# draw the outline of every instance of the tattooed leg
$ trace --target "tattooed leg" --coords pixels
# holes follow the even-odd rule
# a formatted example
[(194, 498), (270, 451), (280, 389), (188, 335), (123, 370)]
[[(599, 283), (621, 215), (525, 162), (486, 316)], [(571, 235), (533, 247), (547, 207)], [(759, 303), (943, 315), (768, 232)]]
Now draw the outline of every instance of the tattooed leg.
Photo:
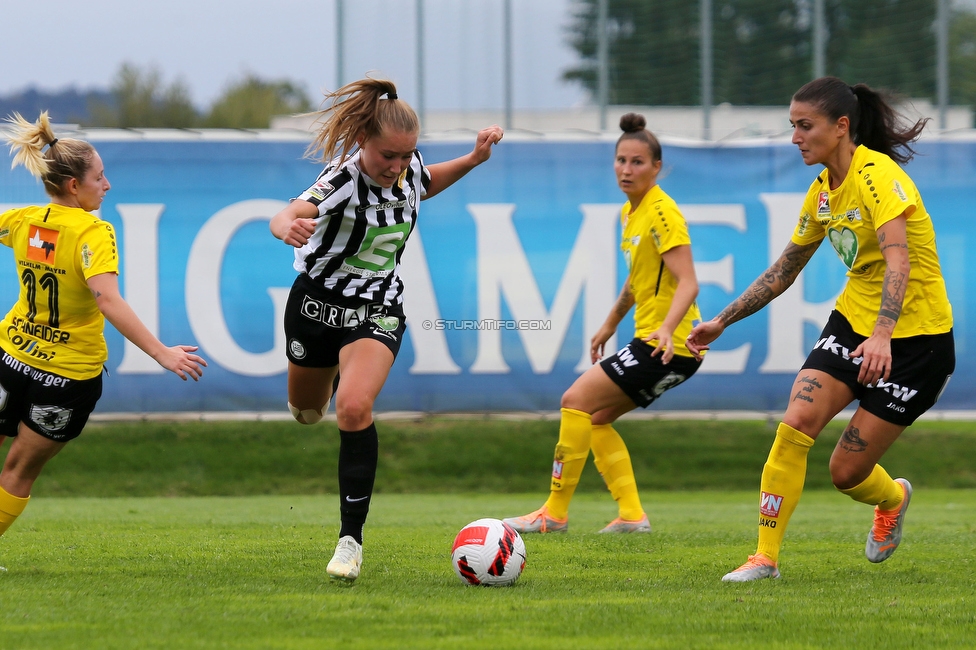
[(814, 391), (823, 387), (821, 383), (814, 377), (808, 376), (802, 376), (795, 383), (799, 388), (793, 398), (793, 400), (803, 400), (812, 404), (814, 401)]
[(868, 442), (860, 437), (860, 432), (858, 428), (852, 425), (848, 425), (843, 434), (839, 443), (840, 447), (848, 452), (857, 453), (863, 452), (868, 446)]

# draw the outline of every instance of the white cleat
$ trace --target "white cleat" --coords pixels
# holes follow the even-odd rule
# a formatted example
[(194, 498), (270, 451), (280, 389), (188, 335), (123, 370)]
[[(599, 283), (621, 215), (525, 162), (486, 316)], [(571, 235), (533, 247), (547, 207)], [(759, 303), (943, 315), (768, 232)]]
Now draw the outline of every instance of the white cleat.
[(363, 559), (362, 547), (352, 536), (344, 536), (339, 540), (334, 554), (327, 567), (327, 573), (334, 579), (351, 582), (358, 578)]
[(602, 534), (607, 533), (651, 533), (652, 529), (646, 514), (639, 520), (626, 520), (619, 517), (608, 524), (608, 525), (598, 532)]
[(767, 578), (779, 579), (780, 575), (776, 563), (765, 556), (761, 554), (749, 555), (747, 562), (735, 570), (723, 576), (722, 582), (747, 582)]

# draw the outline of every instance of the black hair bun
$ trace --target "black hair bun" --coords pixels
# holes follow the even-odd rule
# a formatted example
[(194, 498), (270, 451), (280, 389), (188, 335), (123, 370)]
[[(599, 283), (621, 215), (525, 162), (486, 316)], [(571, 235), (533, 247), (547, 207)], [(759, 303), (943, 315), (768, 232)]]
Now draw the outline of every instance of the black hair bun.
[(641, 131), (646, 128), (646, 121), (643, 115), (635, 113), (627, 113), (620, 118), (620, 128), (625, 132), (632, 132)]

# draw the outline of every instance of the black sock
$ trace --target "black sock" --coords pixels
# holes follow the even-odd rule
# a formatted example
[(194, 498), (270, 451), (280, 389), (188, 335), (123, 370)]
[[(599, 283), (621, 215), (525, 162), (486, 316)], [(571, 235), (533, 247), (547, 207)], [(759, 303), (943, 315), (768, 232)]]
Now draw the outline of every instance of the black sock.
[(368, 427), (360, 431), (340, 431), (340, 445), (338, 469), (341, 526), (338, 537), (351, 536), (361, 545), (363, 541), (363, 529), (368, 513), (376, 472), (378, 453), (378, 440), (375, 424), (371, 423)]

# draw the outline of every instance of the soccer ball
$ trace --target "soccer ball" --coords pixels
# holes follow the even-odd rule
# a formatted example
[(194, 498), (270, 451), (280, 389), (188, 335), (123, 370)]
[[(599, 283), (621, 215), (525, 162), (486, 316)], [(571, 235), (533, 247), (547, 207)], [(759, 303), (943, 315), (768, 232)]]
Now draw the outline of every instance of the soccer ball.
[(463, 528), (455, 538), (452, 549), (452, 565), (459, 578), (467, 585), (506, 586), (514, 584), (524, 568), (526, 553), (524, 542), (516, 530), (511, 526), (497, 519), (485, 518), (474, 521)]

